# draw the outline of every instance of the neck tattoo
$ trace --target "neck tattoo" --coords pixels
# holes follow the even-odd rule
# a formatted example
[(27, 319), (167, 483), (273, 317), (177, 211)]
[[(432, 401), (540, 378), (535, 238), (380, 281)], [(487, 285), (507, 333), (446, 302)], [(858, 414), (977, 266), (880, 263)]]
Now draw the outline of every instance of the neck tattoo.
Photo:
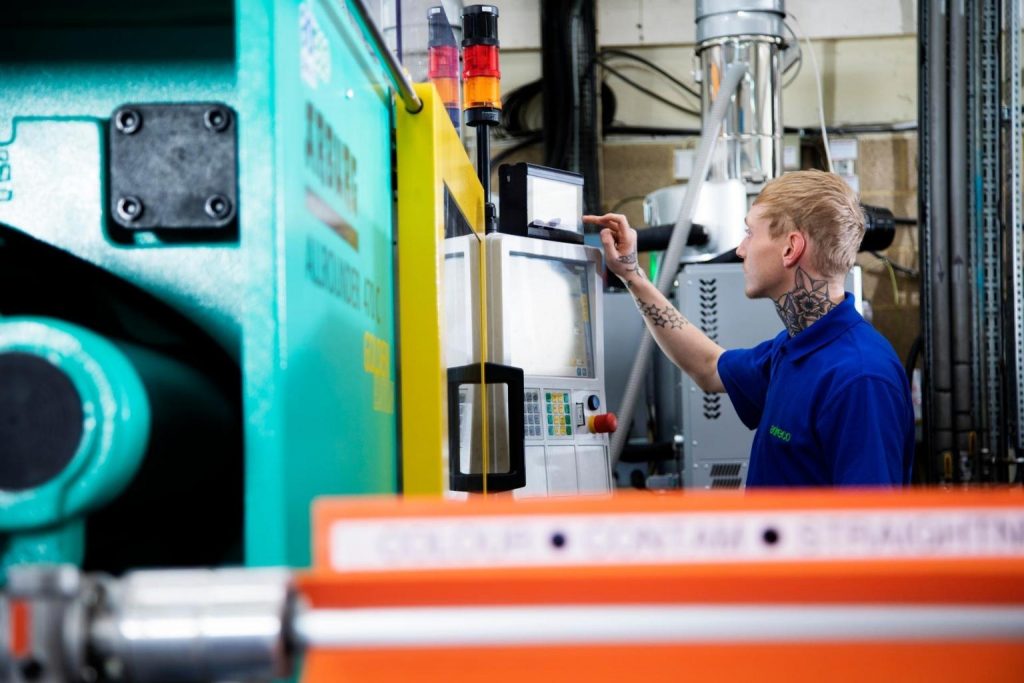
[(827, 280), (814, 280), (803, 270), (797, 266), (795, 281), (795, 287), (774, 302), (779, 316), (785, 324), (791, 338), (822, 317), (835, 307), (829, 296)]

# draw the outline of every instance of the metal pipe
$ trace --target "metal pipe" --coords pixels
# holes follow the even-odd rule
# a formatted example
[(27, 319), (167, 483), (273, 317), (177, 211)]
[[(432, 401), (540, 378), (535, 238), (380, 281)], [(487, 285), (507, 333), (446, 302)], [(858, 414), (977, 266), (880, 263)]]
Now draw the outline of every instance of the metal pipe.
[(523, 607), (446, 607), (315, 610), (296, 615), (295, 633), (302, 647), (338, 650), (393, 648), (459, 647), (511, 647), (564, 645), (770, 642), (877, 641), (924, 641), (938, 638), (953, 640), (999, 638), (1024, 640), (1024, 610), (1018, 608), (955, 606), (812, 606), (804, 605), (761, 607), (625, 605), (564, 606), (547, 605)]
[(948, 159), (947, 157), (948, 127), (946, 84), (946, 44), (947, 34), (945, 0), (928, 0), (922, 9), (926, 11), (925, 74), (926, 99), (921, 99), (926, 111), (926, 128), (921, 150), (928, 160), (922, 166), (926, 171), (926, 177), (922, 178), (925, 219), (922, 223), (923, 320), (926, 342), (925, 360), (929, 423), (926, 427), (930, 440), (928, 457), (934, 468), (931, 479), (942, 477), (942, 457), (952, 449), (952, 372), (951, 361), (949, 274)]
[(372, 18), (364, 0), (353, 0), (349, 3), (358, 17), (366, 38), (372, 43), (382, 60), (386, 71), (394, 87), (408, 112), (412, 114), (419, 113), (423, 107), (423, 103), (416, 93), (411, 81), (392, 51), (388, 48), (383, 35), (377, 25)]
[[(967, 140), (967, 59), (966, 23), (964, 0), (958, 0), (950, 6), (949, 73), (949, 121), (948, 128), (949, 162), (948, 189), (950, 220), (949, 248), (951, 301), (950, 308), (952, 346), (951, 371), (953, 447), (957, 453), (967, 452), (969, 434), (974, 428), (972, 417), (972, 395), (970, 389), (974, 383), (971, 370), (973, 336), (971, 332), (971, 283), (969, 275), (969, 254), (968, 207), (965, 189), (970, 185), (967, 174), (968, 157)], [(953, 473), (955, 480), (960, 480), (962, 473), (959, 458)]]
[(741, 62), (748, 65), (747, 76), (738, 87), (721, 130), (722, 145), (711, 171), (713, 180), (739, 179), (757, 186), (782, 174), (781, 65), (781, 52), (785, 44), (785, 4), (783, 0), (701, 0), (696, 4), (697, 48), (702, 77), (702, 112), (705, 116), (712, 106), (713, 86), (728, 63)]
[(131, 573), (118, 581), (108, 583), (106, 601), (88, 634), (90, 650), (108, 677), (138, 683), (194, 683), (213, 680), (264, 680), (288, 676), (293, 670), (288, 626), (293, 614), (295, 596), (289, 570), (278, 569), (223, 569), (215, 570), (143, 571)]
[[(656, 284), (662, 294), (667, 294), (676, 276), (681, 255), (690, 232), (698, 198), (710, 168), (712, 156), (723, 120), (731, 103), (732, 95), (747, 72), (747, 65), (743, 63), (734, 63), (727, 66), (718, 92), (703, 125), (703, 131), (694, 166), (694, 170), (668, 247), (662, 261), (663, 265)], [(620, 422), (625, 425), (630, 424), (651, 355), (653, 338), (646, 326), (641, 335), (639, 346), (626, 384), (619, 415)], [(628, 429), (620, 429), (614, 433), (611, 444), (611, 454), (612, 468), (617, 463), (628, 436)]]

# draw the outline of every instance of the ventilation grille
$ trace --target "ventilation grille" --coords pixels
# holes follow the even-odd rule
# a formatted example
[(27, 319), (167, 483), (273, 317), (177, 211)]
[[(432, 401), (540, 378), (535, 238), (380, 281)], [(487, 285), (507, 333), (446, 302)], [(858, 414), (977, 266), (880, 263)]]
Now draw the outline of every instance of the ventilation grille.
[[(700, 291), (699, 320), (701, 329), (713, 341), (718, 342), (717, 278), (699, 278), (699, 284)], [(703, 417), (707, 420), (718, 420), (721, 416), (721, 394), (715, 393), (703, 393)]]
[(742, 479), (737, 477), (738, 478), (725, 478), (713, 479), (711, 483), (711, 489), (739, 489), (742, 483)]
[(742, 465), (738, 463), (734, 463), (732, 464), (718, 464), (712, 465), (710, 475), (712, 477), (738, 477), (740, 474)]
[(717, 282), (717, 278), (704, 279), (699, 279), (700, 291), (700, 325), (703, 332), (709, 336), (712, 340), (717, 342), (718, 338)]

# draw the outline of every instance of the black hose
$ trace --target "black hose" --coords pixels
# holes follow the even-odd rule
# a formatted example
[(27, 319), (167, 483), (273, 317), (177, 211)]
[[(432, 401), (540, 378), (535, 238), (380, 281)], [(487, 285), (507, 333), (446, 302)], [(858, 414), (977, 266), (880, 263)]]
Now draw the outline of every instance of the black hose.
[(922, 333), (915, 340), (911, 346), (904, 366), (908, 381), (912, 383), (913, 379), (913, 372), (917, 364), (918, 359), (923, 348), (924, 340)]
[[(830, 135), (848, 135), (866, 133), (892, 133), (917, 131), (918, 126), (916, 121), (899, 123), (876, 123), (854, 124), (826, 127), (826, 132)], [(820, 136), (820, 127), (797, 127), (787, 126), (783, 130), (788, 133), (811, 136)]]
[(879, 251), (888, 248), (893, 242), (895, 235), (895, 225), (893, 213), (885, 208), (861, 204), (865, 222), (865, 233), (858, 251)]
[[(646, 228), (637, 231), (637, 243), (636, 247), (638, 252), (661, 251), (666, 250), (675, 226), (674, 224), (665, 224)], [(710, 237), (705, 227), (699, 224), (693, 223), (686, 241), (686, 246), (704, 246), (710, 241)]]
[(623, 452), (620, 458), (620, 462), (632, 463), (664, 462), (676, 459), (676, 448), (674, 442), (655, 442), (657, 443), (637, 444), (628, 444), (624, 447)]
[(672, 128), (628, 125), (618, 124), (620, 125), (606, 126), (604, 130), (605, 135), (619, 134), (624, 135), (676, 136), (700, 136), (702, 131), (696, 128)]

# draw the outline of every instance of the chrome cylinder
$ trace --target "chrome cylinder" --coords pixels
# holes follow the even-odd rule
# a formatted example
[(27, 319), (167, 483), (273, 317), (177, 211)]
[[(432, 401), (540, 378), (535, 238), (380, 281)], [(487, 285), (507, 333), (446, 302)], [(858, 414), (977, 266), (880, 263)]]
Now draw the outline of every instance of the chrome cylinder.
[(294, 593), (287, 570), (238, 570), (202, 571), (146, 571), (129, 574), (120, 581), (110, 583), (103, 613), (95, 618), (90, 636), (90, 649), (105, 678), (140, 683), (194, 683), (209, 681), (269, 680), (289, 676), (292, 667), (287, 625), (294, 606)]
[(747, 64), (747, 73), (736, 92), (724, 122), (709, 179), (715, 181), (742, 180), (753, 193), (766, 181), (782, 174), (781, 50), (785, 47), (784, 0), (699, 0), (696, 14), (703, 115), (707, 116), (720, 87), (722, 75), (729, 64), (740, 63)]

